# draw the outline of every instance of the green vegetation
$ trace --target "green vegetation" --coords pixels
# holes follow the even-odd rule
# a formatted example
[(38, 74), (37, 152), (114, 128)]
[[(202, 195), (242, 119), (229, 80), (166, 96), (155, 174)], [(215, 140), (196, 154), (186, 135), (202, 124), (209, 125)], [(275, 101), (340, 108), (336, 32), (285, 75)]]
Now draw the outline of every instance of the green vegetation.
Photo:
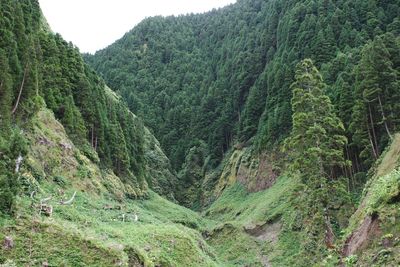
[[(320, 70), (327, 86), (326, 91), (346, 129), (345, 134), (349, 141), (345, 155), (353, 164), (348, 173), (366, 172), (388, 142), (389, 136), (399, 128), (396, 120), (398, 97), (399, 43), (397, 26), (399, 19), (399, 0), (381, 1), (327, 1), (323, 0), (289, 1), (239, 0), (236, 4), (204, 14), (162, 18), (158, 17), (146, 19), (115, 43), (91, 56), (86, 54), (85, 59), (94, 67), (110, 86), (120, 92), (131, 110), (140, 116), (157, 137), (176, 170), (184, 168), (185, 159), (191, 148), (201, 140), (206, 143), (210, 159), (206, 163), (214, 168), (234, 144), (240, 142), (247, 144), (254, 142), (257, 148), (262, 151), (281, 141), (290, 134), (292, 109), (290, 101), (296, 63), (306, 58), (311, 58)], [(375, 155), (369, 145), (368, 131), (373, 139)], [(368, 104), (371, 108), (371, 119), (369, 115)]]
[(221, 225), (217, 225), (210, 233), (209, 243), (216, 249), (218, 255), (233, 266), (249, 265), (254, 266), (264, 266), (267, 262), (275, 266), (305, 266), (309, 265), (307, 254), (299, 254), (304, 253), (305, 231), (303, 227), (301, 204), (297, 197), (301, 194), (302, 188), (300, 180), (289, 177), (283, 176), (278, 178), (275, 185), (269, 189), (255, 193), (249, 193), (241, 184), (236, 184), (225, 190), (221, 197), (206, 211), (206, 216), (215, 220), (225, 222)]
[[(16, 199), (13, 217), (0, 217), (0, 240), (10, 237), (14, 244), (12, 248), (0, 246), (0, 264), (10, 260), (18, 266), (27, 264), (40, 265), (44, 262), (57, 266), (110, 266), (118, 264), (125, 266), (130, 262), (144, 263), (148, 266), (217, 266), (217, 259), (211, 247), (204, 242), (200, 233), (211, 223), (201, 218), (197, 213), (172, 203), (151, 191), (147, 191), (145, 199), (131, 200), (137, 191), (112, 172), (100, 168), (72, 144), (63, 127), (49, 110), (43, 108), (32, 118), (30, 126), (24, 135), (30, 145), (20, 175), (20, 191)], [(76, 196), (71, 205), (61, 205), (60, 202), (70, 198), (76, 190)], [(52, 208), (52, 215), (48, 217), (46, 211), (40, 208), (40, 203)], [(65, 148), (59, 144), (71, 144), (71, 148)]]
[[(173, 204), (152, 193), (148, 199), (135, 202), (129, 200), (123, 203), (103, 198), (94, 198), (85, 193), (78, 193), (76, 200), (72, 206), (55, 206), (52, 217), (48, 218), (35, 214), (35, 210), (29, 207), (30, 203), (29, 198), (21, 199), (20, 209), (26, 211), (18, 215), (25, 219), (20, 219), (16, 222), (8, 221), (3, 226), (0, 237), (3, 241), (5, 236), (10, 236), (14, 242), (14, 247), (10, 249), (0, 248), (0, 263), (7, 259), (11, 260), (19, 266), (27, 263), (40, 264), (46, 261), (51, 265), (64, 266), (86, 265), (91, 266), (109, 266), (121, 263), (124, 267), (127, 262), (135, 260), (148, 266), (217, 266), (216, 259), (212, 249), (203, 241), (201, 235), (196, 231), (185, 226), (197, 226), (203, 222), (197, 214)], [(132, 221), (135, 213), (138, 217), (138, 222)], [(122, 219), (122, 214), (126, 214), (124, 223)], [(51, 189), (57, 188), (47, 185)]]
[(305, 187), (306, 197), (304, 201), (304, 222), (309, 221), (307, 225), (309, 240), (306, 248), (316, 253), (319, 248), (325, 246), (324, 241), (328, 246), (332, 246), (334, 236), (331, 223), (329, 206), (335, 201), (330, 195), (333, 190), (333, 181), (337, 179), (338, 173), (346, 164), (343, 153), (347, 140), (344, 135), (344, 125), (336, 115), (328, 96), (324, 93), (325, 85), (320, 74), (313, 64), (311, 60), (307, 59), (298, 64), (296, 70), (296, 81), (292, 84), (293, 92), (292, 102), (293, 116), (293, 125), (291, 134), (285, 141), (285, 145), (290, 151), (291, 162), (289, 168), (293, 176), (298, 173)]
[[(399, 255), (400, 249), (399, 223), (400, 217), (400, 204), (399, 199), (400, 193), (399, 188), (400, 180), (399, 165), (400, 161), (399, 154), (399, 148), (400, 136), (396, 134), (393, 142), (381, 158), (374, 174), (368, 182), (364, 190), (360, 205), (356, 212), (351, 216), (344, 240), (345, 244), (351, 244), (352, 240), (356, 239), (360, 244), (365, 246), (361, 249), (356, 250), (354, 254), (348, 256), (348, 260), (353, 260), (355, 266), (361, 266), (375, 264), (379, 266), (383, 266), (398, 265), (400, 261)], [(368, 233), (368, 240), (357, 239), (358, 236), (353, 233), (361, 233), (365, 227), (367, 218), (372, 218), (372, 221), (379, 220), (379, 228), (371, 226)]]
[(288, 0), (242, 0), (225, 8), (198, 15), (147, 18), (114, 44), (94, 55), (84, 55), (87, 62), (101, 74), (114, 91), (84, 61), (77, 48), (51, 32), (41, 13), (37, 0), (1, 0), (0, 8), (0, 266), (328, 266), (396, 266), (400, 264), (400, 170), (400, 90), (400, 0), (374, 1)]
[[(18, 186), (11, 174), (15, 167), (15, 161), (19, 155), (24, 156), (23, 142), (24, 136), (20, 132), (19, 128), (29, 128), (30, 119), (41, 107), (45, 106), (52, 110), (58, 120), (62, 123), (73, 142), (90, 157), (99, 158), (101, 166), (111, 169), (134, 187), (139, 195), (146, 187), (144, 168), (145, 164), (144, 153), (144, 126), (138, 118), (133, 119), (125, 105), (120, 101), (115, 102), (106, 95), (104, 82), (84, 63), (78, 50), (70, 43), (65, 42), (60, 35), (53, 35), (44, 23), (38, 3), (34, 0), (19, 1), (11, 0), (1, 1), (0, 8), (0, 28), (2, 35), (0, 43), (0, 96), (1, 115), (0, 119), (1, 169), (2, 176), (0, 182), (1, 186), (0, 196), (10, 202), (1, 210), (7, 212), (11, 210), (13, 196), (17, 193)], [(10, 135), (16, 137), (10, 139)]]

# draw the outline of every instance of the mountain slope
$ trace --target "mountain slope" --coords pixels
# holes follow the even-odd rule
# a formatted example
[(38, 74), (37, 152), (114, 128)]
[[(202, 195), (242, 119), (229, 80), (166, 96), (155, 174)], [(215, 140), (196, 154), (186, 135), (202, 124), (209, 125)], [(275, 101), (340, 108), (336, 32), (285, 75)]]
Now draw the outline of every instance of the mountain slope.
[[(8, 262), (19, 266), (28, 264), (39, 265), (46, 262), (51, 266), (134, 266), (195, 266), (217, 266), (217, 260), (211, 249), (203, 240), (199, 233), (206, 223), (194, 212), (178, 206), (162, 198), (152, 191), (148, 191), (146, 199), (133, 201), (128, 196), (137, 192), (111, 171), (102, 170), (79, 150), (68, 137), (63, 127), (49, 110), (43, 108), (32, 118), (31, 127), (24, 134), (30, 143), (27, 155), (24, 160), (19, 177), (23, 193), (18, 196), (14, 217), (0, 217), (0, 240), (11, 240), (12, 245), (0, 247), (0, 263)], [(64, 205), (60, 204), (72, 196), (76, 193), (71, 204)], [(51, 215), (46, 208), (52, 207)]]
[[(93, 57), (85, 56), (122, 95), (112, 91), (84, 61), (76, 48), (50, 32), (36, 0), (5, 0), (0, 3), (0, 197), (0, 265), (89, 266), (341, 266), (399, 265), (399, 137), (398, 133), (400, 44), (397, 27), (399, 14), (398, 1), (242, 1), (223, 9), (200, 15), (147, 19), (119, 42)], [(128, 108), (144, 116), (150, 130)], [(200, 214), (170, 201), (176, 200), (181, 204), (201, 210)], [(309, 58), (294, 66), (304, 56), (312, 57), (321, 74)]]
[(345, 241), (343, 247), (343, 256), (358, 255), (353, 259), (359, 265), (364, 266), (376, 264), (377, 265), (385, 265), (400, 264), (399, 252), (400, 248), (399, 224), (400, 216), (399, 208), (400, 204), (400, 175), (399, 171), (400, 163), (400, 135), (396, 134), (391, 145), (378, 163), (372, 178), (368, 182), (364, 190), (362, 199), (358, 208), (351, 218)]
[(255, 158), (260, 153), (279, 150), (281, 144), (291, 131), (292, 106), (291, 101), (296, 63), (305, 58), (311, 58), (320, 71), (326, 84), (323, 90), (330, 98), (339, 119), (344, 122), (345, 136), (348, 140), (345, 150), (346, 160), (351, 161), (352, 165), (341, 171), (343, 176), (352, 177), (350, 186), (353, 191), (361, 191), (366, 179), (366, 174), (390, 141), (390, 135), (399, 130), (398, 115), (400, 111), (399, 100), (400, 43), (397, 27), (400, 15), (399, 1), (286, 1), (240, 0), (236, 4), (203, 14), (164, 18), (158, 17), (146, 19), (113, 44), (93, 55), (86, 55), (85, 59), (107, 82), (120, 93), (130, 109), (143, 118), (144, 122), (156, 136), (178, 174), (177, 199), (181, 204), (198, 209), (206, 198), (210, 200), (209, 191), (220, 183), (214, 170), (225, 168), (224, 163), (236, 147), (250, 147)]
[[(242, 142), (247, 145), (256, 141), (256, 147), (262, 150), (282, 140), (289, 134), (291, 127), (291, 84), (293, 80), (296, 63), (305, 58), (311, 58), (320, 69), (328, 86), (327, 91), (337, 108), (338, 115), (346, 123), (347, 135), (350, 140), (349, 159), (353, 161), (354, 171), (368, 169), (369, 165), (361, 163), (368, 158), (369, 164), (375, 160), (367, 151), (360, 156), (366, 145), (360, 142), (359, 132), (366, 135), (352, 108), (360, 95), (353, 87), (359, 87), (357, 73), (352, 71), (359, 64), (363, 47), (376, 37), (385, 33), (392, 33), (382, 37), (391, 58), (390, 78), (399, 68), (398, 56), (395, 38), (400, 13), (398, 1), (287, 1), (239, 0), (236, 4), (204, 14), (165, 18), (159, 17), (146, 19), (115, 43), (91, 56), (84, 57), (111, 86), (120, 92), (131, 110), (140, 115), (161, 143), (176, 170), (180, 170), (190, 149), (197, 146), (198, 140), (205, 141), (210, 166), (215, 167), (222, 159), (224, 155), (235, 143)], [(388, 141), (383, 125), (379, 125), (379, 110), (372, 108), (375, 132), (377, 150), (381, 150)], [(383, 92), (382, 103), (394, 102), (399, 97), (387, 92), (396, 88), (384, 85), (388, 91)], [(390, 131), (396, 127), (389, 122)], [(378, 105), (377, 101), (370, 99), (371, 103)], [(350, 129), (349, 125), (353, 121), (354, 128)]]

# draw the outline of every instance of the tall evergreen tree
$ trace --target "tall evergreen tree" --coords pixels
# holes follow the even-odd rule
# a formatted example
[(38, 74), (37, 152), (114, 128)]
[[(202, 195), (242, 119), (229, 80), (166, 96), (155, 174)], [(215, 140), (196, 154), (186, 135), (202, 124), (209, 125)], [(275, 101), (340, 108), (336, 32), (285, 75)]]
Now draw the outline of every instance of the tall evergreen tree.
[(293, 93), (292, 102), (293, 117), (292, 115), (293, 127), (290, 135), (285, 141), (285, 147), (289, 150), (291, 161), (290, 167), (293, 172), (299, 175), (306, 188), (306, 199), (308, 214), (306, 217), (311, 216), (312, 223), (311, 226), (307, 226), (310, 237), (312, 243), (319, 243), (324, 239), (322, 230), (331, 231), (330, 219), (327, 210), (329, 203), (330, 181), (338, 176), (338, 168), (342, 168), (347, 165), (343, 151), (347, 141), (344, 135), (344, 128), (343, 124), (334, 112), (334, 108), (329, 98), (325, 93), (325, 85), (320, 74), (310, 59), (305, 59), (297, 65), (295, 77), (295, 81), (291, 86)]
[(300, 171), (304, 183), (312, 186), (320, 183), (312, 179), (328, 179), (335, 178), (337, 174), (336, 167), (342, 167), (347, 164), (343, 156), (343, 148), (347, 141), (343, 134), (345, 130), (343, 124), (334, 112), (334, 108), (329, 98), (325, 93), (325, 85), (320, 74), (310, 59), (305, 59), (297, 65), (295, 77), (296, 81), (291, 86), (293, 91), (292, 104), (293, 115), (292, 116), (293, 127), (290, 136), (285, 142), (287, 146), (292, 151), (293, 165), (294, 169)]
[(392, 136), (393, 130), (397, 129), (400, 95), (398, 91), (399, 81), (398, 82), (397, 71), (392, 67), (396, 65), (392, 61), (392, 57), (382, 38), (378, 36), (371, 42), (364, 47), (361, 54), (361, 59), (355, 71), (356, 77), (356, 82), (355, 97), (357, 100), (353, 109), (351, 129), (355, 140), (361, 148), (361, 152), (360, 156), (370, 164), (371, 154), (375, 160), (378, 157), (383, 148)]

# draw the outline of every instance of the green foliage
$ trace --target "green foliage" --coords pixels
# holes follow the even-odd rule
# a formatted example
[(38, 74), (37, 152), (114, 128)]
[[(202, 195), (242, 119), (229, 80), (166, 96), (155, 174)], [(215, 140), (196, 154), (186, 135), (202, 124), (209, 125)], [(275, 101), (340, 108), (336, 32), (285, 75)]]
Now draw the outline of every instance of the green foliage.
[[(0, 213), (6, 213), (11, 214), (14, 212), (15, 198), (20, 190), (19, 173), (16, 172), (16, 167), (18, 158), (26, 155), (27, 149), (27, 144), (25, 139), (20, 131), (16, 130), (12, 132), (11, 136), (6, 139), (0, 135)], [(23, 164), (22, 160), (19, 164)]]
[(334, 112), (333, 106), (324, 91), (326, 86), (323, 82), (322, 78), (318, 71), (314, 66), (311, 60), (306, 59), (299, 63), (296, 70), (295, 83), (292, 84), (293, 95), (292, 99), (293, 119), (293, 126), (291, 134), (289, 138), (285, 140), (286, 147), (291, 151), (293, 162), (291, 166), (294, 172), (298, 171), (304, 183), (314, 189), (315, 185), (321, 183), (320, 179), (335, 178), (335, 167), (344, 167), (346, 164), (343, 153), (344, 146), (347, 142), (346, 137), (343, 136), (344, 130), (343, 124)]
[[(293, 1), (240, 0), (237, 4), (201, 15), (146, 19), (115, 44), (87, 59), (122, 96), (127, 105), (115, 94), (109, 91), (94, 71), (84, 63), (77, 48), (45, 29), (37, 0), (1, 0), (0, 9), (0, 213), (17, 213), (18, 221), (0, 231), (0, 241), (7, 232), (16, 239), (16, 247), (10, 251), (0, 246), (0, 263), (12, 258), (17, 265), (40, 264), (46, 260), (57, 266), (135, 264), (151, 266), (176, 266), (259, 265), (310, 266), (324, 259), (328, 266), (339, 262), (325, 247), (323, 233), (331, 228), (337, 233), (341, 233), (344, 206), (350, 202), (342, 175), (354, 177), (353, 188), (366, 179), (360, 177), (381, 153), (399, 127), (400, 102), (399, 85), (400, 55), (398, 31), (400, 6), (399, 0), (377, 1)], [(219, 222), (203, 220), (198, 214), (166, 201), (150, 191), (146, 194), (147, 182), (161, 192), (180, 191), (175, 195), (181, 203), (198, 209), (203, 198), (202, 180), (207, 170), (218, 165), (236, 141), (263, 150), (282, 141), (288, 134), (287, 145), (292, 162), (290, 177), (280, 177), (270, 189), (250, 195), (239, 183), (225, 190), (205, 214)], [(363, 213), (378, 213), (381, 220), (397, 222), (399, 173), (394, 171), (371, 184)], [(72, 206), (61, 206), (53, 199), (54, 217), (49, 219), (37, 215), (31, 205), (35, 201), (25, 196), (32, 187), (44, 196), (57, 194), (61, 188), (80, 191)], [(142, 116), (162, 143), (181, 182), (176, 184), (174, 172), (155, 139), (128, 108)], [(27, 152), (26, 137), (32, 142), (28, 167), (23, 164), (24, 178), (15, 172), (16, 159)], [(377, 261), (385, 264), (392, 250), (378, 249)], [(121, 216), (139, 213), (140, 220), (135, 223), (121, 222)], [(46, 107), (54, 113), (74, 143), (73, 148), (60, 124), (54, 122)], [(215, 254), (200, 234), (211, 233), (209, 243), (215, 247)], [(321, 70), (322, 76), (308, 59), (296, 65), (302, 58), (311, 58)], [(51, 132), (51, 126), (57, 129), (50, 140), (40, 138)], [(42, 134), (28, 137), (19, 128)], [(390, 225), (385, 232), (398, 233), (398, 226)], [(149, 198), (135, 201), (126, 199), (144, 195)], [(271, 240), (263, 240), (265, 233), (274, 235)], [(104, 210), (110, 204), (121, 209)], [(104, 167), (101, 172), (90, 160)], [(350, 258), (348, 264), (357, 264)], [(353, 161), (351, 169), (347, 160)]]
[[(360, 157), (366, 161), (367, 166), (371, 166), (371, 160), (376, 160), (385, 146), (392, 137), (393, 131), (398, 130), (398, 119), (399, 105), (400, 95), (398, 91), (399, 83), (398, 71), (399, 67), (397, 60), (398, 58), (399, 40), (395, 38), (391, 33), (385, 35), (376, 37), (373, 41), (365, 45), (361, 53), (361, 58), (359, 63), (355, 72), (356, 78), (356, 89), (354, 93), (356, 101), (353, 110), (350, 128), (353, 134), (353, 142), (361, 148)], [(385, 44), (386, 42), (390, 48), (391, 54)], [(393, 49), (398, 50), (395, 53)]]
[(354, 266), (357, 262), (358, 258), (357, 255), (349, 255), (351, 256), (346, 257), (344, 261), (346, 265), (347, 266)]
[[(375, 160), (368, 135), (375, 127), (377, 147), (382, 150), (389, 138), (385, 130), (385, 123), (391, 133), (398, 127), (397, 95), (399, 65), (397, 28), (400, 4), (398, 0), (382, 1), (282, 1), (242, 0), (234, 5), (204, 14), (165, 18), (159, 17), (146, 19), (114, 44), (92, 56), (86, 55), (86, 59), (104, 78), (111, 86), (119, 91), (128, 104), (129, 108), (142, 117), (160, 141), (175, 170), (181, 170), (188, 151), (193, 147), (192, 140), (202, 140), (207, 144), (210, 160), (208, 164), (215, 167), (235, 142), (253, 143), (261, 151), (281, 141), (290, 134), (292, 110), (290, 101), (295, 65), (304, 58), (311, 58), (320, 69), (327, 84), (326, 93), (331, 99), (335, 107), (335, 111), (346, 127), (345, 135), (350, 142), (345, 148), (346, 159), (352, 161), (352, 166), (343, 170), (343, 174), (350, 176), (358, 172), (365, 172)], [(365, 65), (367, 54), (370, 59), (368, 64), (376, 70), (386, 72), (379, 79), (379, 91), (371, 90), (373, 129), (368, 118), (369, 111), (367, 103), (359, 91), (364, 79), (355, 66)], [(375, 53), (361, 52), (373, 38)], [(378, 91), (384, 93), (381, 97), (384, 116), (382, 116), (376, 97)]]
[(28, 128), (31, 119), (38, 111), (46, 106), (52, 110), (57, 118), (63, 125), (72, 141), (92, 159), (100, 158), (100, 164), (105, 168), (109, 168), (124, 177), (125, 181), (140, 188), (146, 188), (144, 169), (144, 142), (143, 137), (144, 127), (140, 120), (132, 115), (121, 101), (106, 93), (104, 82), (85, 64), (77, 48), (63, 40), (59, 34), (54, 35), (42, 24), (44, 20), (37, 1), (25, 1), (5, 0), (0, 3), (0, 31), (2, 37), (0, 41), (0, 127), (1, 149), (0, 153), (1, 161), (1, 186), (0, 190), (4, 205), (3, 209), (10, 210), (14, 197), (18, 190), (13, 189), (16, 180), (12, 171), (15, 166), (14, 162), (23, 149), (20, 146), (21, 140), (14, 138), (13, 129)]
[(293, 126), (291, 134), (285, 141), (285, 146), (289, 153), (291, 161), (289, 168), (293, 174), (298, 174), (302, 182), (306, 186), (303, 207), (305, 225), (309, 238), (305, 246), (313, 254), (319, 255), (324, 238), (325, 232), (332, 228), (328, 209), (335, 194), (331, 194), (334, 190), (332, 180), (337, 178), (337, 168), (343, 168), (348, 164), (345, 159), (343, 151), (347, 141), (344, 135), (344, 127), (341, 121), (336, 115), (332, 104), (329, 98), (325, 93), (325, 85), (320, 74), (310, 59), (305, 59), (298, 64), (296, 70), (295, 81), (292, 85), (293, 93), (292, 101), (293, 117)]
[(203, 142), (199, 141), (188, 151), (181, 171), (179, 172), (178, 177), (180, 181), (179, 185), (181, 188), (177, 190), (176, 197), (179, 202), (183, 205), (190, 208), (200, 208), (199, 204), (195, 202), (200, 198), (201, 194), (201, 183), (205, 173), (204, 167), (207, 160), (208, 153), (207, 149), (207, 145)]

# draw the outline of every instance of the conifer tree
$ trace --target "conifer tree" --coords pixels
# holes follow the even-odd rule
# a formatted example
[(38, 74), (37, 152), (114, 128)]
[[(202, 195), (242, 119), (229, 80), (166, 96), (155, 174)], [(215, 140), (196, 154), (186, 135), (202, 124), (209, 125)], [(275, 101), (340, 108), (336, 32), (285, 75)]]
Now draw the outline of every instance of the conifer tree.
[(320, 184), (320, 180), (324, 180), (333, 178), (337, 175), (336, 168), (345, 166), (346, 162), (343, 156), (343, 147), (347, 141), (344, 135), (344, 128), (343, 124), (335, 114), (333, 106), (330, 100), (324, 91), (326, 86), (323, 81), (322, 77), (310, 59), (305, 59), (297, 65), (295, 77), (296, 81), (291, 85), (293, 92), (292, 103), (293, 117), (292, 115), (293, 127), (290, 137), (286, 141), (286, 146), (292, 150), (292, 155), (294, 159), (293, 164), (294, 169), (300, 170), (303, 181), (306, 185), (314, 186)]
[(310, 59), (305, 59), (297, 65), (295, 77), (295, 81), (291, 86), (293, 91), (292, 104), (293, 116), (292, 114), (293, 127), (290, 135), (285, 141), (285, 147), (290, 150), (290, 154), (292, 161), (290, 167), (292, 171), (298, 173), (305, 188), (306, 198), (304, 202), (307, 206), (306, 215), (313, 223), (306, 226), (310, 237), (310, 244), (319, 244), (323, 239), (324, 229), (328, 232), (332, 231), (329, 215), (327, 211), (329, 204), (330, 181), (338, 176), (337, 168), (344, 168), (347, 164), (343, 153), (347, 140), (344, 134), (344, 127), (342, 122), (335, 114), (333, 105), (324, 91), (326, 86), (323, 81), (322, 77)]
[(398, 123), (398, 118), (400, 94), (398, 92), (398, 79), (396, 70), (394, 69), (395, 65), (391, 60), (396, 61), (387, 48), (382, 38), (378, 36), (371, 42), (364, 47), (361, 54), (361, 59), (355, 71), (356, 79), (355, 97), (357, 100), (353, 109), (352, 121), (350, 129), (354, 135), (353, 139), (361, 149), (361, 156), (369, 166), (371, 159), (377, 159), (383, 147), (392, 137), (393, 130)]

